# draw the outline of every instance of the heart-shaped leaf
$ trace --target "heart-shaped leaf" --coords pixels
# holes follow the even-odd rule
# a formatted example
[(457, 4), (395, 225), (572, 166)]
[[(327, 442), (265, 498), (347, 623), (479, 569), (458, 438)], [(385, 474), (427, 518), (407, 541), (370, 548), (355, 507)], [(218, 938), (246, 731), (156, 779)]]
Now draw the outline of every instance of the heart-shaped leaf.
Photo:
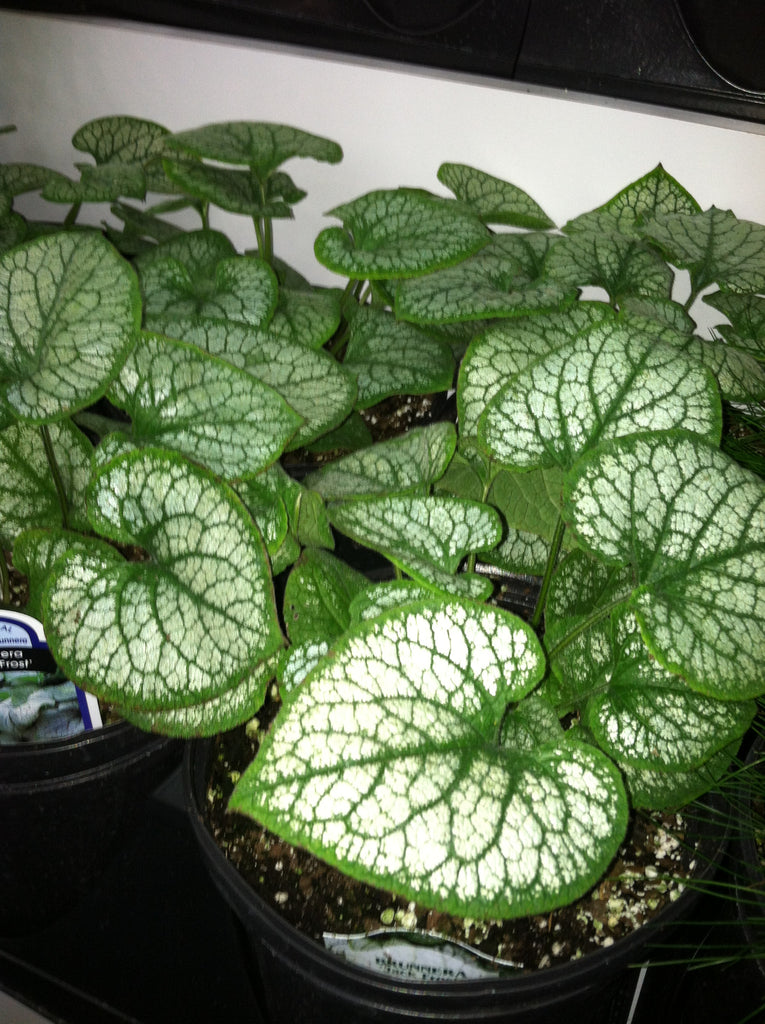
[(341, 146), (328, 139), (285, 125), (263, 122), (232, 121), (212, 124), (174, 134), (166, 140), (169, 148), (197, 157), (229, 164), (247, 166), (253, 169), (261, 179), (265, 179), (284, 162), (292, 157), (309, 158), (322, 162), (337, 163), (343, 158)]
[[(718, 339), (708, 340), (686, 330), (677, 330), (673, 324), (667, 324), (657, 335), (657, 340), (672, 346), (706, 368), (714, 375), (723, 399), (730, 402), (753, 402), (765, 397), (765, 369), (754, 356), (729, 344), (721, 344)], [(647, 327), (641, 315), (635, 317), (629, 304), (625, 313), (625, 320), (639, 327)]]
[(581, 230), (566, 237), (553, 247), (547, 262), (547, 271), (552, 278), (566, 289), (588, 286), (604, 288), (612, 304), (619, 305), (625, 297), (632, 295), (670, 298), (674, 279), (673, 271), (660, 257), (641, 240), (614, 232), (608, 233), (601, 230)]
[(146, 193), (146, 178), (142, 168), (138, 165), (130, 164), (111, 164), (100, 166), (93, 166), (85, 164), (80, 166), (81, 176), (79, 180), (73, 180), (61, 175), (49, 178), (42, 191), (43, 198), (51, 202), (74, 204), (89, 202), (112, 202), (123, 196), (144, 200)]
[(717, 330), (729, 344), (750, 353), (761, 360), (765, 360), (765, 296), (724, 292), (719, 292), (707, 297), (707, 301), (729, 319), (731, 325), (718, 325)]
[[(4, 483), (0, 496), (0, 540), (5, 548), (10, 548), (17, 534), (30, 527), (62, 527), (63, 514), (39, 429), (18, 422), (0, 431), (0, 469)], [(58, 466), (67, 500), (69, 524), (72, 529), (89, 531), (84, 496), (90, 475), (92, 447), (87, 439), (69, 420), (49, 425), (50, 440)]]
[(273, 318), (269, 326), (269, 334), (281, 340), (297, 343), (312, 349), (318, 349), (333, 336), (341, 321), (340, 293), (336, 290), (313, 288), (309, 290), (299, 290), (283, 287), (279, 290), (279, 301)]
[(640, 652), (631, 663), (626, 663), (623, 655), (614, 674), (608, 682), (608, 693), (602, 693), (588, 703), (584, 720), (601, 748), (619, 763), (648, 770), (689, 771), (700, 767), (714, 754), (734, 741), (740, 742), (753, 719), (756, 709), (755, 701), (722, 701), (693, 692), (677, 675), (650, 682), (644, 677), (650, 670), (649, 655), (639, 638)]
[(161, 336), (144, 333), (109, 392), (110, 399), (129, 414), (132, 422), (132, 437), (139, 445), (166, 447), (187, 455), (227, 479), (254, 475), (278, 458), (302, 421), (278, 393), (248, 373), (189, 344)]
[(636, 808), (652, 808), (673, 810), (687, 805), (710, 791), (730, 769), (730, 765), (741, 744), (737, 741), (715, 755), (699, 768), (684, 772), (667, 772), (633, 768), (628, 765), (621, 766), (625, 783), (629, 792), (631, 805)]
[(342, 221), (343, 227), (325, 228), (316, 239), (315, 254), (320, 263), (331, 270), (352, 279), (364, 280), (409, 277), (454, 264), (477, 251), (490, 240), (488, 231), (478, 218), (470, 214), (460, 203), (439, 198), (418, 190), (401, 188), (368, 193), (351, 202), (335, 208), (329, 213)]
[(326, 501), (426, 489), (442, 475), (454, 453), (456, 445), (456, 432), (452, 423), (444, 422), (421, 428), (414, 428), (401, 437), (378, 443), (361, 451), (344, 456), (309, 474), (305, 481), (307, 486), (319, 492)]
[(549, 252), (561, 241), (557, 237), (535, 234), (498, 234), (479, 252), (456, 265), (398, 283), (395, 296), (395, 310), (398, 317), (418, 324), (437, 324), (489, 318), (512, 317), (560, 308), (573, 300), (575, 292), (571, 286), (563, 284), (544, 273)]
[(227, 167), (213, 166), (188, 160), (178, 160), (164, 159), (163, 168), (169, 179), (192, 196), (231, 212), (257, 217), (276, 218), (289, 218), (293, 216), (291, 205), (305, 197), (306, 193), (296, 188), (287, 175), (275, 173), (264, 182), (259, 181), (251, 172)]
[(701, 209), (695, 199), (659, 164), (655, 169), (629, 185), (600, 207), (573, 219), (564, 226), (563, 230), (567, 233), (585, 230), (604, 231), (615, 231), (623, 235), (639, 237), (639, 228), (652, 218), (680, 214), (698, 214)]
[(356, 625), (382, 615), (394, 609), (408, 605), (432, 600), (432, 591), (409, 579), (393, 579), (380, 582), (367, 588), (355, 596), (350, 603), (351, 624)]
[[(71, 552), (55, 563), (43, 600), (48, 641), (59, 665), (89, 691), (126, 709), (139, 708), (142, 715), (175, 712), (209, 702), (225, 704), (241, 687), (265, 673), (264, 664), (282, 645), (266, 550), (252, 520), (235, 493), (208, 472), (171, 453), (146, 450), (123, 455), (96, 473), (89, 495), (89, 513), (94, 526), (106, 538), (145, 549), (151, 560), (138, 562), (105, 560), (100, 553)], [(218, 730), (214, 715), (203, 723), (208, 733)]]
[(514, 185), (468, 165), (444, 162), (438, 170), (438, 180), (453, 192), (456, 198), (474, 208), (482, 220), (488, 224), (500, 224), (531, 229), (555, 228), (555, 224), (526, 192)]
[(149, 319), (153, 329), (184, 340), (242, 369), (278, 392), (303, 420), (288, 448), (299, 448), (326, 434), (345, 420), (353, 407), (357, 392), (355, 379), (329, 353), (314, 350), (284, 336), (273, 335), (271, 327), (264, 331), (226, 320), (195, 317), (191, 318), (159, 316)]
[(705, 369), (670, 346), (658, 344), (654, 333), (623, 323), (603, 323), (586, 330), (569, 342), (523, 369), (491, 400), (479, 423), (479, 438), (495, 459), (517, 469), (557, 465), (567, 468), (584, 452), (606, 438), (647, 430), (683, 427), (719, 442), (721, 427), (721, 408), (716, 383)]
[[(546, 642), (552, 646), (561, 635), (577, 635), (576, 640), (553, 665), (559, 678), (558, 711), (576, 709), (600, 747), (619, 764), (652, 771), (689, 771), (700, 767), (721, 749), (742, 736), (751, 723), (755, 708), (754, 701), (723, 701), (694, 692), (681, 676), (670, 673), (648, 653), (633, 612), (617, 602), (609, 616), (592, 625), (593, 606), (605, 608), (625, 587), (630, 591), (628, 573), (618, 573), (580, 553), (567, 559), (558, 567), (546, 606)], [(565, 693), (565, 704), (561, 707), (560, 698)]]
[(620, 308), (621, 314), (654, 320), (663, 326), (671, 327), (680, 334), (690, 336), (694, 334), (695, 328), (694, 320), (681, 304), (671, 299), (648, 296), (628, 296), (621, 303)]
[(11, 199), (15, 196), (29, 192), (41, 190), (50, 179), (59, 177), (58, 172), (43, 166), (27, 163), (6, 163), (0, 165), (0, 196)]
[(617, 769), (595, 748), (564, 741), (532, 750), (512, 750), (496, 745), (497, 730), (507, 705), (529, 693), (544, 671), (544, 659), (532, 630), (515, 617), (489, 606), (439, 602), (406, 607), (358, 627), (288, 696), (281, 715), (234, 792), (231, 805), (359, 879), (458, 914), (484, 918), (540, 913), (580, 896), (595, 881), (617, 849), (626, 828), (626, 799)]
[(328, 508), (331, 523), (343, 533), (385, 555), (401, 565), (423, 561), (448, 574), (455, 573), (464, 557), (469, 553), (493, 547), (501, 538), (501, 525), (497, 513), (487, 505), (447, 496), (387, 495), (332, 504)]
[(228, 237), (221, 232), (205, 228), (197, 230), (180, 233), (145, 253), (136, 262), (142, 282), (152, 264), (159, 261), (172, 260), (182, 264), (201, 291), (213, 281), (218, 263), (236, 255), (235, 247)]
[(564, 518), (570, 523), (578, 542), (604, 561), (632, 566), (636, 579), (628, 597), (650, 651), (668, 671), (680, 673), (697, 692), (728, 700), (744, 700), (764, 692), (762, 669), (765, 645), (765, 483), (700, 438), (679, 432), (635, 435), (606, 443), (579, 461), (570, 474), (564, 493)]
[(451, 350), (443, 342), (412, 325), (399, 322), (388, 312), (370, 307), (360, 307), (352, 317), (349, 338), (343, 362), (345, 369), (356, 377), (358, 391), (356, 407), (362, 409), (368, 408), (393, 395), (410, 394), (426, 394), (446, 390), (452, 385), (455, 367)]
[(162, 148), (164, 140), (169, 133), (167, 129), (157, 123), (142, 119), (125, 116), (110, 116), (92, 120), (81, 126), (75, 133), (72, 139), (74, 147), (93, 156), (98, 165), (113, 162), (127, 163), (134, 162), (143, 162)]
[(675, 266), (689, 270), (695, 293), (716, 282), (723, 290), (754, 293), (765, 291), (765, 226), (737, 218), (732, 212), (712, 207), (707, 211), (693, 215), (675, 215), (655, 220), (645, 226), (643, 234), (657, 244), (666, 259)]
[(290, 647), (285, 653), (279, 664), (277, 675), (280, 693), (282, 696), (299, 686), (327, 653), (330, 645), (328, 641), (307, 641), (302, 644)]
[[(176, 257), (156, 258), (141, 266), (141, 284), (144, 296), (146, 326), (152, 328), (156, 317), (203, 317), (225, 319), (250, 326), (266, 326), (274, 312), (278, 298), (278, 284), (274, 273), (266, 262), (255, 257), (235, 256), (219, 260), (211, 274), (206, 240), (198, 237), (185, 240), (189, 248), (202, 242), (202, 252), (195, 252), (194, 263), (189, 257), (185, 263)], [(169, 243), (161, 249), (180, 249), (180, 239), (178, 244)]]
[(0, 256), (0, 403), (16, 417), (35, 423), (49, 423), (92, 403), (103, 395), (136, 341), (140, 321), (140, 298), (138, 282), (132, 269), (108, 242), (93, 232), (58, 232), (26, 243)]
[(481, 333), (471, 342), (460, 366), (457, 398), (461, 440), (476, 437), (480, 416), (491, 400), (508, 380), (527, 366), (568, 343), (579, 331), (615, 314), (605, 303), (580, 302), (559, 313), (541, 314), (530, 317), (521, 317), (504, 322)]

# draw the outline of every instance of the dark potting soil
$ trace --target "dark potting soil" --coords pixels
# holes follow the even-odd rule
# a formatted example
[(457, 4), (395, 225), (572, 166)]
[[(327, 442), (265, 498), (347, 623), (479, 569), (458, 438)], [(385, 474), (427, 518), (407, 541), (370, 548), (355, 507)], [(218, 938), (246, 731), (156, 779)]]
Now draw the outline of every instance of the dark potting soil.
[[(456, 419), (455, 402), (450, 401), (443, 392), (416, 396), (404, 395), (395, 395), (359, 412), (361, 418), (368, 429), (374, 443), (396, 438), (413, 428), (425, 426), (439, 419)], [(348, 453), (345, 449), (331, 448), (324, 450), (302, 448), (286, 454), (281, 460), (286, 467), (305, 466), (312, 468), (330, 462)]]
[[(479, 922), (438, 912), (351, 879), (300, 848), (291, 846), (249, 819), (225, 809), (234, 784), (255, 755), (258, 743), (252, 731), (242, 727), (215, 738), (212, 749), (206, 808), (209, 829), (228, 860), (259, 895), (300, 931), (320, 942), (324, 932), (353, 935), (391, 927), (402, 927), (438, 933), (530, 971), (568, 961), (612, 944), (645, 923), (678, 897), (695, 865), (693, 848), (685, 839), (685, 822), (679, 814), (634, 815), (627, 837), (605, 878), (585, 897), (550, 914), (496, 922)], [(260, 731), (267, 727), (279, 705), (267, 704), (258, 718)]]

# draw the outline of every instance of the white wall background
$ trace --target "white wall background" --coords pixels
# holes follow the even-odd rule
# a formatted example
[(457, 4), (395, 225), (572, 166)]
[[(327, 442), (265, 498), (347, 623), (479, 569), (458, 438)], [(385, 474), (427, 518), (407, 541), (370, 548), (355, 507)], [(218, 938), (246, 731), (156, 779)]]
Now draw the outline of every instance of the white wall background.
[[(296, 160), (287, 169), (310, 196), (296, 208), (296, 221), (276, 224), (276, 250), (316, 283), (337, 282), (313, 260), (313, 238), (328, 222), (323, 212), (370, 189), (407, 184), (439, 191), (436, 169), (445, 160), (469, 163), (511, 181), (530, 192), (558, 224), (599, 204), (660, 162), (703, 204), (730, 208), (740, 217), (765, 223), (765, 136), (761, 126), (701, 119), (691, 115), (546, 91), (534, 93), (503, 83), (293, 50), (250, 41), (109, 22), (100, 22), (0, 11), (0, 124), (15, 123), (18, 132), (0, 136), (0, 161), (36, 161), (71, 174), (73, 161), (85, 158), (70, 146), (73, 132), (93, 117), (121, 113), (152, 119), (175, 131), (229, 118), (283, 122), (332, 138), (343, 146), (345, 158), (338, 166)], [(213, 223), (229, 233), (240, 248), (254, 244), (250, 228), (244, 219), (220, 215)]]

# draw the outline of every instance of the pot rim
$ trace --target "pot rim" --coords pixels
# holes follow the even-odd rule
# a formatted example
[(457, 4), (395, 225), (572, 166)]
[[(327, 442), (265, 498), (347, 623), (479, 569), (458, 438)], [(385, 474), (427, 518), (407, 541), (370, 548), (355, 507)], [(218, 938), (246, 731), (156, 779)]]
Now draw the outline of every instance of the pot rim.
[[(195, 836), (208, 865), (215, 870), (215, 880), (230, 905), (245, 903), (250, 914), (281, 935), (284, 946), (296, 948), (303, 957), (325, 971), (329, 964), (333, 972), (349, 981), (388, 991), (392, 988), (408, 996), (427, 994), (438, 996), (459, 994), (472, 999), (495, 992), (498, 988), (511, 987), (519, 992), (544, 987), (576, 977), (585, 985), (595, 975), (603, 978), (628, 965), (634, 966), (641, 958), (641, 951), (671, 925), (680, 922), (682, 913), (689, 911), (701, 894), (701, 887), (687, 885), (676, 901), (667, 905), (649, 922), (608, 946), (586, 954), (578, 959), (536, 970), (493, 978), (424, 983), (389, 977), (356, 965), (330, 952), (286, 920), (251, 887), (225, 856), (207, 827), (204, 805), (209, 757), (213, 737), (191, 740), (185, 750), (182, 768), (185, 804)], [(728, 807), (723, 799), (711, 793), (710, 800), (716, 811), (714, 840), (707, 840), (710, 847), (695, 880), (703, 881), (715, 873), (728, 843)]]

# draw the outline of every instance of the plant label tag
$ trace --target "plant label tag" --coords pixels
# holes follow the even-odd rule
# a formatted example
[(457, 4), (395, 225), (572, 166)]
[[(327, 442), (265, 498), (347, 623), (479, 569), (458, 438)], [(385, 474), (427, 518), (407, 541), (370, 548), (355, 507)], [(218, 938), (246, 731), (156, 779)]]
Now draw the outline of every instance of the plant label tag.
[(323, 933), (324, 948), (352, 963), (383, 975), (406, 981), (438, 983), (497, 977), (517, 972), (519, 968), (517, 964), (491, 957), (468, 945), (456, 942), (435, 933), (405, 929), (388, 929), (363, 934), (349, 935)]
[(0, 609), (0, 742), (35, 741), (63, 738), (103, 726), (97, 699), (66, 679), (57, 666), (47, 645), (43, 624), (37, 619), (22, 612)]

